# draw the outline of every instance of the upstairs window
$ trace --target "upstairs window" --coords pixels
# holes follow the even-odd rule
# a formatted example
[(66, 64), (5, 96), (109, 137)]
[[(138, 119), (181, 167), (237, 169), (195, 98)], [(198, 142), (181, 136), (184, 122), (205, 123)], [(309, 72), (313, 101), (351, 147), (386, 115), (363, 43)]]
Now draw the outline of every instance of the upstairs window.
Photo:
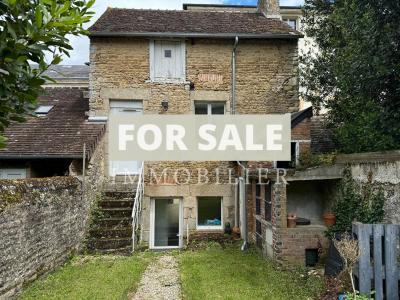
[(225, 114), (225, 103), (223, 102), (195, 102), (195, 114), (198, 115), (221, 115)]
[(150, 42), (150, 75), (151, 81), (156, 82), (181, 82), (185, 81), (185, 45), (184, 41), (161, 41), (157, 40)]
[(283, 21), (287, 23), (289, 26), (295, 30), (297, 30), (297, 20), (295, 19), (283, 19)]

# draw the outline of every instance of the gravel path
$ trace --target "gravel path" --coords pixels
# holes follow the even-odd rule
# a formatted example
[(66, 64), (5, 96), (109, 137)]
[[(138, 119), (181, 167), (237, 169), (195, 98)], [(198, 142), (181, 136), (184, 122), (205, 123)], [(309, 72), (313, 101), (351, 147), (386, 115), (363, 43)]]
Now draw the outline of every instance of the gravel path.
[(134, 300), (181, 300), (181, 288), (177, 261), (173, 256), (167, 255), (166, 256), (162, 256), (154, 262), (149, 265), (142, 276), (138, 289), (131, 299)]

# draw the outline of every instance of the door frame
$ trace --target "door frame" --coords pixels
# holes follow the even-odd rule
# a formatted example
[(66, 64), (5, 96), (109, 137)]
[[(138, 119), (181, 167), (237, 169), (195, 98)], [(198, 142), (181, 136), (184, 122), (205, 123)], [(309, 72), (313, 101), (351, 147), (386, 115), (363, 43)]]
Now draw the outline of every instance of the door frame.
[[(109, 109), (108, 114), (112, 114), (113, 109), (121, 109), (126, 111), (139, 112), (142, 116), (144, 113), (144, 103), (143, 99), (138, 99), (134, 98), (130, 99), (108, 98), (108, 105)], [(107, 171), (109, 176), (124, 176), (125, 178), (128, 176), (137, 176), (140, 172), (140, 168), (136, 170), (132, 171), (126, 169), (120, 173), (120, 169), (113, 169), (113, 162), (107, 154)], [(107, 134), (107, 147), (109, 147), (110, 139)], [(140, 161), (134, 161), (140, 166), (143, 163)], [(120, 163), (125, 161), (114, 161)], [(107, 153), (109, 150), (107, 148)], [(108, 127), (107, 132), (108, 134)]]
[[(149, 248), (152, 249), (178, 249), (183, 247), (183, 198), (179, 197), (153, 197), (155, 198), (150, 198), (150, 229)], [(157, 201), (157, 199), (179, 199), (179, 245), (177, 246), (154, 246), (155, 232), (155, 201)]]

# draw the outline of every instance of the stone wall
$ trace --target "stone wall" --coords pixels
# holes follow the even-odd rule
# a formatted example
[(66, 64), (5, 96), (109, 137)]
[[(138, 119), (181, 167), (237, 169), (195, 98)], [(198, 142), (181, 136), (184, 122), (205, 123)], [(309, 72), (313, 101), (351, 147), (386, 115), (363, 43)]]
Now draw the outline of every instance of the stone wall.
[(104, 175), (103, 155), (102, 148), (98, 147), (88, 163), (84, 191), (82, 179), (74, 177), (59, 177), (19, 180), (0, 180), (0, 299), (7, 299), (15, 297), (20, 291), (23, 285), (35, 279), (39, 276), (55, 269), (68, 259), (70, 255), (78, 251), (82, 250), (87, 232), (91, 206), (98, 198), (101, 192)]
[(338, 156), (337, 163), (350, 165), (353, 178), (355, 181), (362, 185), (371, 182), (375, 187), (383, 189), (386, 199), (384, 210), (385, 210), (385, 216), (384, 223), (400, 224), (400, 151), (392, 151), (388, 152), (364, 153), (360, 154), (342, 155)]
[(78, 179), (70, 177), (53, 177), (55, 178), (20, 180), (0, 180), (0, 294), (7, 299), (20, 290), (23, 284), (32, 280), (38, 276), (60, 265), (74, 252), (79, 250), (84, 238), (90, 203), (82, 200), (81, 183)]

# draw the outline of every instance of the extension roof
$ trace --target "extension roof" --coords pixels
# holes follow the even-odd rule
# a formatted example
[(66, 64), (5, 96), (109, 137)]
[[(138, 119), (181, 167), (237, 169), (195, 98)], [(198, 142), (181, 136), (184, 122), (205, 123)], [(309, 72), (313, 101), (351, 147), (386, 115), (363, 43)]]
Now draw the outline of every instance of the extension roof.
[(96, 124), (91, 124), (86, 121), (85, 112), (88, 111), (88, 99), (83, 98), (83, 91), (88, 90), (83, 88), (45, 88), (45, 94), (39, 98), (39, 105), (54, 106), (47, 115), (35, 117), (29, 117), (25, 123), (13, 123), (5, 130), (4, 134), (8, 139), (6, 148), (0, 150), (0, 159), (23, 159), (46, 158), (82, 158), (83, 154), (83, 144), (86, 143), (87, 157), (91, 156), (105, 129), (104, 125)]
[(301, 33), (293, 29), (287, 24), (278, 19), (266, 18), (262, 13), (254, 12), (204, 11), (176, 10), (148, 10), (108, 8), (105, 12), (89, 29), (91, 37), (154, 37), (223, 38), (233, 38), (237, 36), (240, 38), (254, 38), (269, 39), (273, 38), (292, 39), (296, 39), (303, 36)]

